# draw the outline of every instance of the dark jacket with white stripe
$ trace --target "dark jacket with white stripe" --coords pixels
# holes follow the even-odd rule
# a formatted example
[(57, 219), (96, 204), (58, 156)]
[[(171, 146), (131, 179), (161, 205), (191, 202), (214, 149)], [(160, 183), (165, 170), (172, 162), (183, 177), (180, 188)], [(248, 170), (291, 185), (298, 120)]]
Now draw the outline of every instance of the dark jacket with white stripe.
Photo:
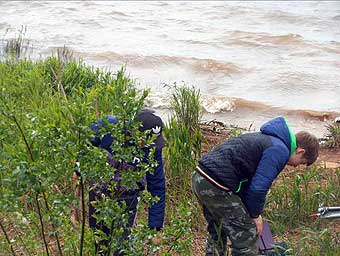
[[(161, 118), (153, 114), (153, 111), (144, 108), (138, 115), (137, 120), (143, 123), (142, 124), (141, 130), (152, 130), (151, 135), (157, 135), (154, 146), (155, 148), (154, 159), (158, 164), (153, 169), (152, 173), (147, 172), (146, 176), (138, 184), (140, 188), (139, 190), (128, 190), (121, 194), (120, 199), (123, 200), (139, 196), (140, 191), (143, 190), (145, 185), (147, 186), (147, 190), (155, 197), (159, 197), (158, 202), (152, 204), (148, 213), (148, 225), (150, 229), (156, 228), (154, 229), (160, 230), (163, 226), (165, 210), (165, 179), (162, 156), (162, 149), (164, 146), (164, 140), (162, 136), (162, 128), (163, 126)], [(97, 147), (104, 149), (108, 152), (108, 163), (117, 169), (118, 162), (111, 155), (115, 153), (112, 150), (111, 145), (114, 140), (113, 136), (109, 132), (102, 137), (103, 138), (96, 137), (92, 140), (92, 144)], [(91, 125), (91, 130), (98, 131), (99, 127), (105, 125), (101, 118), (97, 123)], [(113, 124), (117, 124), (116, 116), (108, 115), (106, 118), (109, 123)], [(150, 148), (144, 148), (145, 157), (142, 161), (147, 161)], [(115, 182), (121, 179), (119, 172), (116, 172), (116, 176), (112, 177)], [(126, 168), (128, 170), (128, 164)]]
[(273, 181), (283, 169), (289, 159), (290, 154), (294, 152), (296, 148), (295, 141), (295, 136), (291, 131), (284, 118), (278, 117), (264, 124), (260, 130), (261, 132), (245, 134), (229, 140), (218, 146), (201, 158), (199, 162), (200, 168), (210, 177), (215, 181), (220, 184), (239, 194), (251, 217), (256, 217), (262, 213), (266, 195)]

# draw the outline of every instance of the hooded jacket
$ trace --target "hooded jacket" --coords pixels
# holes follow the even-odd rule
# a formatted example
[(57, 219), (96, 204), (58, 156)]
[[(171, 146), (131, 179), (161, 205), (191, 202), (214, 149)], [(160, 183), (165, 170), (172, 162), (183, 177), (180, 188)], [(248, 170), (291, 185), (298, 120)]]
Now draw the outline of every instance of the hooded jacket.
[[(138, 196), (141, 190), (143, 190), (146, 182), (147, 190), (152, 194), (150, 195), (159, 197), (158, 203), (153, 203), (149, 209), (148, 218), (148, 224), (150, 229), (156, 228), (159, 231), (163, 226), (165, 210), (165, 177), (163, 169), (162, 150), (165, 144), (161, 131), (163, 126), (161, 118), (155, 115), (153, 111), (148, 109), (144, 109), (139, 112), (136, 119), (142, 123), (140, 131), (151, 130), (150, 136), (157, 135), (157, 137), (153, 146), (156, 148), (154, 155), (154, 159), (159, 164), (154, 168), (153, 173), (147, 173), (146, 175), (138, 184), (140, 188), (138, 191), (129, 191), (123, 188), (125, 192), (122, 194), (120, 199), (123, 200)], [(100, 139), (97, 135), (92, 141), (92, 145), (106, 150), (108, 153), (108, 163), (117, 169), (118, 163), (112, 156), (114, 153), (112, 150), (111, 145), (114, 140), (113, 136), (109, 132)], [(100, 127), (105, 125), (104, 120), (100, 119), (96, 123), (91, 125), (91, 129), (94, 131), (98, 131)], [(106, 119), (110, 124), (117, 124), (118, 122), (115, 116), (107, 114)], [(141, 161), (147, 161), (150, 148), (144, 148), (145, 158)], [(121, 179), (120, 174), (117, 172), (113, 178), (115, 182)], [(126, 168), (123, 169), (136, 168), (131, 164), (126, 164), (125, 162)], [(104, 191), (107, 184), (102, 184)]]
[(265, 202), (266, 195), (272, 183), (287, 163), (291, 155), (296, 149), (296, 140), (295, 136), (291, 131), (286, 121), (283, 117), (278, 117), (267, 122), (260, 128), (260, 132), (245, 134), (229, 140), (218, 146), (202, 157), (199, 161), (199, 167), (207, 175), (217, 183), (239, 194), (243, 202), (251, 217), (256, 218), (262, 213)]

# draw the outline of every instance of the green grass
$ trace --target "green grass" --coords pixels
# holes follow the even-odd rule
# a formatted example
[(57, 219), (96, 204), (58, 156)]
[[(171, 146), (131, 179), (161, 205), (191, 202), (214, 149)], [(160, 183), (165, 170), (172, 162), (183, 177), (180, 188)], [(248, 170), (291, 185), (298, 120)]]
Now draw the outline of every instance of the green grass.
[(171, 100), (171, 105), (172, 115), (164, 130), (164, 135), (167, 141), (165, 151), (165, 167), (167, 186), (167, 215), (175, 215), (179, 206), (184, 203), (186, 206), (188, 218), (187, 223), (191, 229), (197, 226), (201, 210), (194, 196), (191, 192), (191, 177), (201, 152), (202, 136), (199, 126), (200, 119), (202, 114), (202, 109), (200, 103), (200, 92), (193, 87), (183, 86), (179, 87), (175, 85), (172, 89)]
[(190, 191), (191, 183), (191, 175), (197, 163), (198, 158), (200, 157), (202, 138), (202, 134), (199, 127), (199, 124), (202, 111), (199, 101), (200, 92), (194, 88), (190, 88), (185, 86), (179, 87), (175, 86), (172, 93), (171, 98), (172, 116), (169, 121), (164, 130), (164, 134), (167, 140), (167, 146), (165, 150), (167, 162), (167, 176), (170, 186), (176, 186), (175, 191), (186, 197), (186, 192)]
[(197, 130), (199, 127), (199, 123), (201, 119), (202, 115), (202, 107), (200, 103), (200, 91), (193, 87), (189, 87), (185, 85), (179, 86), (175, 83), (173, 86), (167, 85), (172, 91), (170, 103), (172, 111), (172, 118), (174, 119), (179, 123), (183, 123), (183, 125), (193, 131)]
[(279, 238), (279, 239), (289, 243), (295, 255), (335, 255), (339, 252), (337, 236), (340, 230), (334, 229), (333, 224), (340, 222), (336, 220), (312, 219), (308, 216), (315, 212), (321, 204), (325, 206), (336, 206), (340, 205), (340, 169), (334, 170), (328, 170), (320, 166), (315, 165), (308, 170), (290, 173), (285, 177), (283, 173), (280, 179), (273, 185), (267, 198), (266, 206), (264, 216), (270, 221), (272, 230)]

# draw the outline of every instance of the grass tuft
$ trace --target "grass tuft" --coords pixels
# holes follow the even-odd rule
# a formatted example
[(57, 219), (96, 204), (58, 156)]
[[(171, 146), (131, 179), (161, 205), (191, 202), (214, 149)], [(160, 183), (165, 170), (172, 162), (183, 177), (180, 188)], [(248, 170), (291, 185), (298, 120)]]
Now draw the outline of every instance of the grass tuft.
[(30, 46), (30, 42), (29, 40), (25, 38), (27, 30), (27, 26), (22, 26), (18, 34), (15, 38), (4, 40), (5, 43), (1, 52), (2, 57), (9, 57), (17, 60), (27, 56), (29, 52), (29, 50), (32, 50), (32, 47)]
[(327, 125), (326, 126), (327, 132), (326, 136), (328, 139), (326, 143), (327, 146), (330, 147), (340, 147), (340, 121), (336, 121)]

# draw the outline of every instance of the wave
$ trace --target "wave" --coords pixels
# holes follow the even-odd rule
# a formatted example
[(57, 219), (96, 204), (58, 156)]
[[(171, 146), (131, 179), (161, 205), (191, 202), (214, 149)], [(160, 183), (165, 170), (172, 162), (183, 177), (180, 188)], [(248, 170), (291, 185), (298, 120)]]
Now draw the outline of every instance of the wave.
[(285, 35), (281, 35), (277, 36), (271, 35), (264, 35), (259, 37), (259, 40), (262, 42), (276, 44), (286, 44), (299, 43), (303, 43), (304, 41), (303, 37), (297, 34), (287, 34)]
[(225, 62), (212, 59), (201, 59), (193, 57), (185, 57), (162, 55), (149, 55), (149, 56), (129, 54), (125, 55), (118, 54), (114, 52), (102, 52), (93, 54), (89, 53), (81, 54), (79, 55), (84, 55), (92, 59), (100, 61), (106, 61), (112, 63), (116, 63), (120, 65), (124, 65), (140, 67), (151, 67), (163, 65), (167, 67), (171, 65), (184, 66), (197, 72), (206, 73), (220, 73), (228, 75), (233, 74), (240, 73), (246, 70), (243, 70), (235, 64), (230, 62)]
[(131, 16), (127, 14), (119, 11), (110, 11), (112, 12), (108, 13), (108, 15), (116, 16), (123, 17), (129, 17)]
[(259, 33), (240, 31), (235, 31), (231, 33), (231, 35), (227, 38), (231, 39), (232, 43), (236, 44), (240, 44), (252, 46), (267, 46), (272, 45), (276, 47), (279, 45), (294, 45), (298, 44), (303, 45), (307, 45), (307, 44), (302, 36), (297, 34), (274, 35), (269, 34), (265, 33)]
[[(207, 105), (203, 105), (205, 110), (210, 113), (217, 113), (210, 110), (220, 109), (216, 112), (235, 111), (243, 111), (262, 112), (274, 114), (279, 115), (286, 115), (291, 116), (293, 115), (308, 119), (313, 119), (317, 120), (322, 121), (334, 120), (336, 117), (340, 116), (340, 113), (333, 111), (322, 111), (306, 109), (288, 109), (286, 108), (273, 106), (265, 103), (254, 101), (238, 98), (227, 98), (226, 96), (225, 101), (220, 97), (216, 99), (211, 99), (207, 102), (211, 103)], [(226, 108), (224, 107), (229, 104), (232, 107)], [(224, 102), (224, 105), (220, 103), (220, 102)]]
[[(238, 98), (229, 97), (221, 96), (208, 96), (206, 95), (201, 97), (201, 104), (205, 113), (214, 114), (233, 112), (239, 112), (241, 116), (243, 112), (244, 113), (257, 113), (274, 115), (279, 116), (295, 116), (304, 119), (322, 121), (332, 121), (340, 116), (340, 112), (330, 111), (323, 111), (304, 109), (289, 109), (281, 107), (272, 106), (265, 103)], [(146, 105), (153, 108), (158, 109), (170, 109), (169, 95), (160, 93), (152, 93), (147, 97), (146, 101)]]
[(216, 46), (216, 44), (214, 43), (202, 41), (195, 40), (189, 39), (185, 39), (187, 40), (177, 40), (178, 42), (182, 42), (194, 45), (203, 45), (212, 46)]
[(222, 96), (215, 96), (211, 97), (207, 96), (203, 96), (202, 98), (202, 102), (201, 103), (204, 110), (209, 113), (229, 112), (231, 112), (235, 110), (236, 108), (236, 106), (234, 102), (231, 98), (229, 98)]
[(315, 19), (319, 18), (314, 16), (308, 15), (304, 15), (294, 14), (290, 12), (276, 10), (268, 13), (263, 14), (263, 12), (258, 13), (263, 15), (262, 16), (263, 20), (266, 20), (271, 23), (275, 22), (283, 23), (296, 24), (294, 25), (304, 24), (306, 20), (311, 19)]
[(265, 33), (260, 33), (240, 31), (234, 31), (229, 35), (222, 38), (226, 43), (236, 47), (242, 46), (255, 48), (256, 47), (265, 47), (267, 48), (271, 47), (275, 48), (280, 49), (280, 47), (294, 47), (294, 51), (290, 51), (289, 55), (293, 57), (307, 57), (324, 56), (325, 53), (338, 54), (340, 53), (339, 46), (340, 42), (336, 41), (325, 41), (321, 43), (319, 42), (306, 40), (302, 35), (296, 34), (273, 35)]
[(145, 99), (144, 103), (147, 107), (151, 107), (155, 109), (170, 109), (171, 105), (170, 104), (170, 99), (169, 94), (159, 93), (153, 92), (155, 93), (150, 93), (146, 99)]
[(100, 23), (94, 19), (88, 19), (86, 20), (85, 20), (78, 21), (80, 25), (81, 24), (85, 27), (91, 28), (102, 29), (105, 27)]
[(160, 1), (162, 2), (157, 2), (155, 3), (159, 5), (157, 6), (160, 6), (164, 7), (165, 6), (169, 6), (169, 3), (168, 3), (164, 1)]
[(340, 54), (340, 42), (336, 41), (331, 41), (329, 45), (329, 47), (324, 47), (324, 50), (329, 53), (336, 54)]

